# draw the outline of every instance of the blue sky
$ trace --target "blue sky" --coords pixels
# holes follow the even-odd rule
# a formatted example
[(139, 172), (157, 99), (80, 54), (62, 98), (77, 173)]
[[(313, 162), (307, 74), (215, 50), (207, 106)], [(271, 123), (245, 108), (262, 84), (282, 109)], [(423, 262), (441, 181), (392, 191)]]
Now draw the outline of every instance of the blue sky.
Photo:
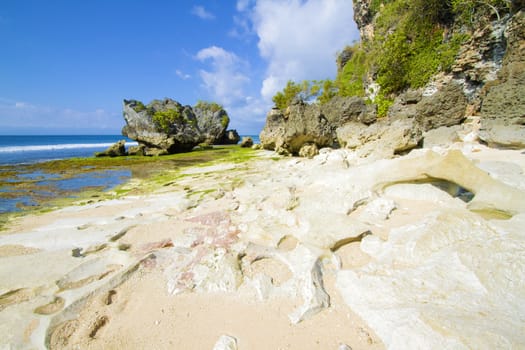
[(199, 100), (213, 101), (223, 104), (231, 119), (230, 128), (235, 128), (242, 134), (258, 134), (263, 127), (266, 114), (272, 106), (271, 97), (290, 80), (334, 78), (336, 73), (335, 57), (338, 51), (360, 38), (352, 16), (352, 0), (240, 0), (236, 1), (104, 0), (3, 0), (0, 4), (0, 134), (119, 134), (124, 122), (122, 115), (122, 99), (137, 99), (147, 103), (153, 99), (172, 98), (185, 105), (193, 105)]

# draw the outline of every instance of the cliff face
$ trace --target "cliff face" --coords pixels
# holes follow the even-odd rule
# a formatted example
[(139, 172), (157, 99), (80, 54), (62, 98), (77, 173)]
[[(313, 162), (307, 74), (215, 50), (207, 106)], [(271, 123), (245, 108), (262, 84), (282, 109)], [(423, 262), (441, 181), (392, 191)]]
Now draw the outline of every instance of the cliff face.
[[(482, 141), (494, 146), (515, 147), (525, 147), (525, 131), (523, 126), (525, 115), (525, 36), (524, 1), (507, 2), (505, 6), (497, 7), (497, 2), (489, 1), (484, 4), (471, 5), (472, 17), (467, 19), (461, 17), (458, 9), (442, 7), (451, 17), (442, 21), (435, 27), (443, 30), (442, 43), (460, 39), (461, 43), (453, 58), (449, 69), (438, 69), (421, 88), (409, 86), (402, 91), (394, 91), (389, 97), (395, 101), (387, 113), (388, 117), (394, 119), (412, 114), (425, 131), (445, 125), (455, 125), (472, 116), (480, 116), (481, 128), (479, 136)], [(390, 33), (385, 37), (384, 26), (398, 1), (354, 0), (354, 16), (361, 35), (361, 46), (366, 50), (377, 45), (378, 40), (388, 44), (388, 38), (398, 34), (399, 28), (394, 26), (388, 29)], [(373, 97), (382, 78), (379, 71), (375, 71), (363, 77), (366, 97)], [(411, 94), (421, 94), (423, 100), (411, 106), (403, 102), (407, 91)], [(433, 124), (431, 119), (439, 113), (443, 114), (442, 123)], [(445, 98), (435, 98), (437, 94), (445, 95)], [(470, 1), (463, 1), (465, 7)], [(457, 90), (450, 96), (450, 90)]]
[[(363, 155), (374, 153), (383, 157), (408, 150), (422, 145), (426, 136), (441, 128), (454, 128), (452, 139), (460, 139), (475, 127), (476, 133), (474, 138), (491, 146), (514, 148), (525, 148), (525, 18), (522, 1), (508, 1), (490, 0), (483, 2), (470, 1), (378, 0), (354, 0), (354, 17), (360, 31), (361, 42), (343, 50), (337, 60), (338, 76), (332, 85), (337, 98), (349, 100), (359, 98), (363, 109), (353, 114), (374, 115), (374, 122), (343, 118), (344, 107), (331, 111), (340, 117), (326, 118), (324, 111), (329, 103), (319, 103), (296, 108), (293, 103), (285, 110), (274, 110), (269, 114), (267, 124), (261, 134), (261, 142), (265, 148), (297, 154), (303, 143), (315, 144), (320, 147), (338, 145), (362, 151)], [(320, 129), (314, 126), (324, 120), (329, 122), (322, 125), (323, 137), (317, 142), (315, 135)], [(391, 132), (392, 125), (402, 126), (401, 136)], [(466, 122), (473, 126), (456, 127)]]

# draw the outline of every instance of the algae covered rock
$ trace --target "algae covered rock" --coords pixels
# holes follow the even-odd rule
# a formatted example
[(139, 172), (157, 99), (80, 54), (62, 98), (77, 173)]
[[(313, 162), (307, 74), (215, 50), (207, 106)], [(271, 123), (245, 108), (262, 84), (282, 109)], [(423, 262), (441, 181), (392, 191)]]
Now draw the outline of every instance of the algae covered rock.
[(125, 140), (120, 140), (106, 149), (105, 151), (95, 153), (96, 158), (97, 157), (111, 157), (126, 156), (127, 154), (125, 146)]
[(198, 127), (198, 121), (191, 107), (182, 105), (175, 101), (167, 98), (163, 100), (154, 100), (147, 105), (135, 100), (125, 100), (123, 105), (124, 109), (123, 113), (126, 124), (122, 130), (122, 134), (146, 146), (147, 150), (146, 153), (165, 153), (169, 154), (187, 151), (189, 151), (205, 139)]
[(241, 142), (240, 146), (244, 148), (248, 148), (252, 147), (254, 143), (252, 138), (250, 137), (243, 137), (241, 141)]

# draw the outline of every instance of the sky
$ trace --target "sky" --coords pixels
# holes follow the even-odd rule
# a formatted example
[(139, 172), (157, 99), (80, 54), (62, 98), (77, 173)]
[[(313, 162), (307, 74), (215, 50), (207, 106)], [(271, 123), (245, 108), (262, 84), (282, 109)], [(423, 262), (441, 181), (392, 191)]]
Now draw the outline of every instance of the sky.
[(242, 134), (258, 134), (264, 126), (267, 112), (273, 107), (272, 96), (283, 88), (288, 80), (335, 78), (337, 53), (360, 38), (354, 20), (351, 0), (208, 0), (204, 1), (172, 0), (1, 0), (0, 5), (0, 134), (119, 134), (125, 123), (122, 114), (122, 99), (137, 99), (147, 104), (154, 99), (172, 98), (184, 105), (194, 105), (200, 100), (221, 103), (230, 116), (230, 127)]

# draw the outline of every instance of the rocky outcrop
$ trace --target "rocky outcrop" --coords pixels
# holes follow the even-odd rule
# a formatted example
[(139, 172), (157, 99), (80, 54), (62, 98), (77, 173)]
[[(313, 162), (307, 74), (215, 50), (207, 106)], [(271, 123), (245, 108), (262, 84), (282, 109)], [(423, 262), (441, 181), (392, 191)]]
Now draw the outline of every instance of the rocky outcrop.
[(205, 142), (211, 145), (222, 143), (225, 138), (228, 125), (230, 120), (228, 115), (224, 109), (210, 108), (206, 108), (207, 105), (200, 106), (199, 104), (193, 108), (197, 121), (197, 125), (203, 136)]
[(183, 106), (179, 103), (168, 98), (163, 100), (155, 100), (147, 105), (135, 100), (124, 100), (123, 109), (123, 113), (126, 124), (121, 133), (145, 146), (147, 155), (154, 154), (165, 153), (169, 154), (173, 153), (189, 151), (198, 144), (204, 141), (204, 137), (198, 127), (198, 122), (192, 108), (188, 106)]
[(240, 141), (240, 137), (238, 133), (235, 129), (230, 129), (232, 130), (227, 130), (223, 138), (221, 143), (224, 144), (236, 144)]
[(252, 138), (250, 137), (243, 137), (241, 141), (240, 146), (244, 148), (250, 148), (252, 147), (254, 143)]
[(265, 126), (260, 135), (261, 144), (265, 149), (286, 151), (292, 154), (297, 155), (304, 143), (314, 143), (321, 147), (332, 146), (334, 142), (333, 131), (333, 127), (322, 114), (318, 105), (309, 105), (299, 100), (287, 108), (286, 112), (278, 109), (272, 109), (267, 116), (267, 121)]
[(296, 101), (284, 111), (274, 108), (268, 113), (266, 124), (260, 135), (261, 145), (266, 149), (275, 150), (283, 154), (287, 153), (297, 155), (304, 144), (310, 145), (315, 144), (317, 148), (331, 147), (337, 144), (336, 128), (349, 122), (355, 122), (366, 126), (376, 121), (376, 113), (375, 106), (367, 105), (360, 97), (335, 97), (327, 103), (322, 105), (314, 104), (308, 104), (300, 100)]
[(96, 158), (97, 157), (109, 157), (126, 156), (127, 154), (125, 146), (125, 140), (120, 140), (106, 149), (105, 151), (95, 153)]
[(415, 106), (416, 110), (416, 123), (426, 131), (444, 126), (451, 126), (459, 124), (464, 120), (466, 105), (467, 107), (467, 100), (460, 86), (454, 82), (446, 85), (435, 93), (430, 96), (424, 96), (419, 103)]
[(139, 142), (139, 147), (131, 151), (136, 155), (159, 155), (190, 151), (197, 145), (201, 143), (211, 144), (237, 144), (240, 138), (236, 130), (226, 130), (230, 120), (227, 113), (219, 104), (200, 102), (194, 107), (183, 106), (176, 101), (167, 98), (163, 100), (155, 100), (147, 105), (135, 100), (124, 100), (124, 117), (126, 124), (122, 131), (123, 135)]

